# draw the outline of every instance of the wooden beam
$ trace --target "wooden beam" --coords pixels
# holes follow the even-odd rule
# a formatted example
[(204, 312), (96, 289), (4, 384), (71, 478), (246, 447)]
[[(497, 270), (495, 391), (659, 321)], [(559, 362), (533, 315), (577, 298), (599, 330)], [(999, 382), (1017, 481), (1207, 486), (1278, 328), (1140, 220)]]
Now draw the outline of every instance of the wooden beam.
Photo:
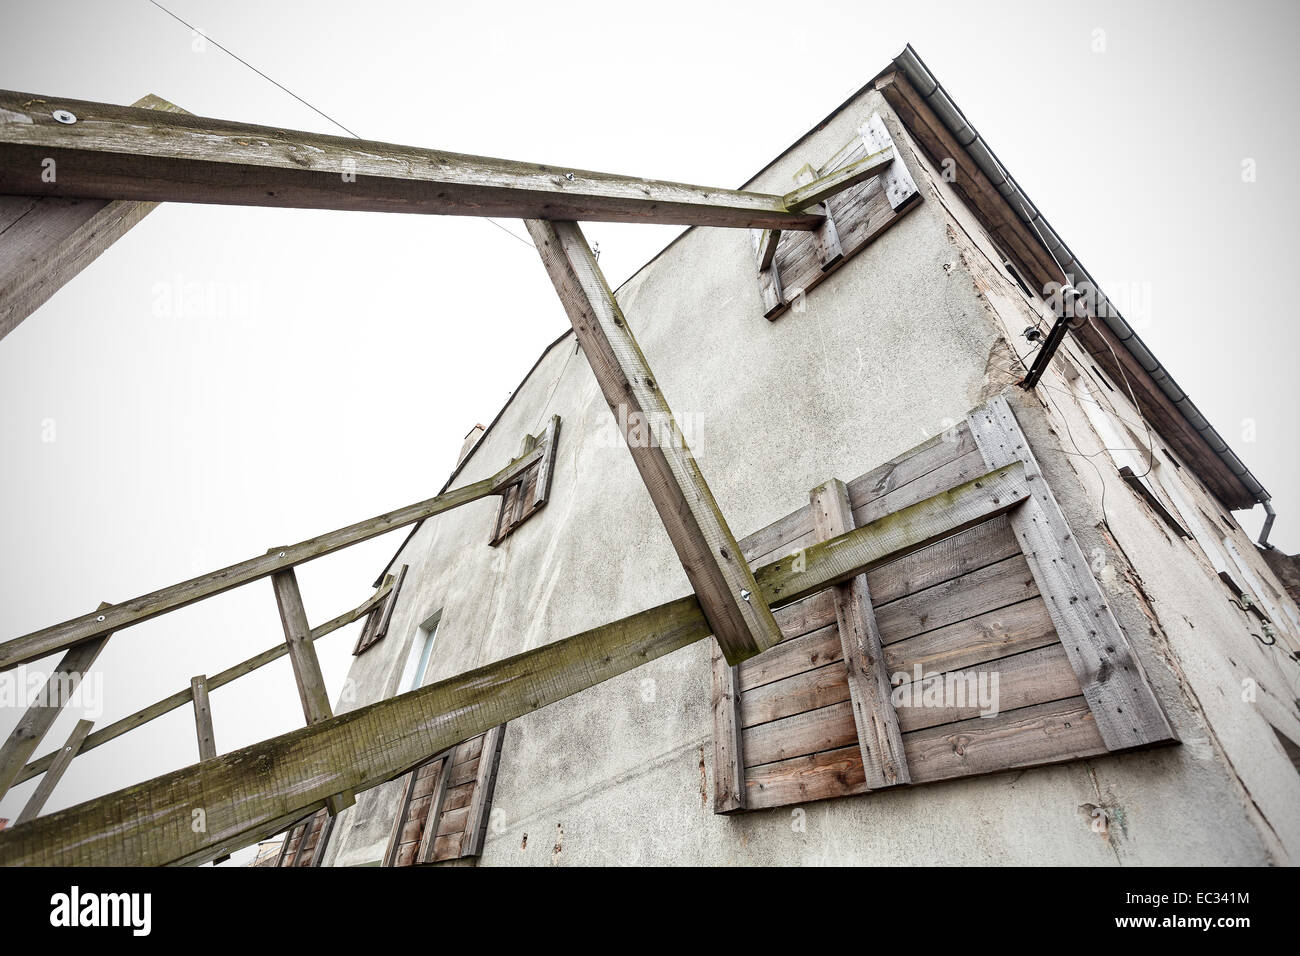
[[(487, 731), (484, 735), (476, 776), (475, 788), (464, 830), (461, 838), (459, 856), (477, 856), (481, 855), (496, 778), (500, 752), (504, 739), (505, 727), (500, 725)], [(436, 819), (434, 825), (436, 831)]]
[(35, 632), (0, 644), (0, 671), (72, 646), (95, 636), (125, 627), (273, 574), (493, 494), (493, 478), (488, 478), (447, 492), (438, 496), (254, 558)]
[[(105, 634), (67, 651), (60, 663), (37, 694), (34, 702), (19, 720), (0, 751), (0, 797), (7, 793), (11, 786), (25, 778), (21, 774), (27, 761), (38, 746), (103, 649), (110, 635)], [(100, 604), (100, 610), (112, 606), (105, 602)]]
[[(797, 229), (813, 228), (821, 221), (815, 214), (787, 212), (781, 196), (691, 185), (274, 128), (187, 115), (159, 115), (149, 110), (0, 90), (0, 193), (432, 214)], [(56, 183), (41, 182), (41, 160), (54, 157), (60, 170)], [(72, 125), (57, 122), (51, 113), (64, 109), (77, 117)]]
[[(0, 328), (0, 340), (156, 207), (156, 203), (90, 198), (67, 198), (39, 195), (0, 195)], [(42, 157), (34, 170), (25, 170), (40, 180), (50, 177), (53, 186), (61, 172), (53, 156)], [(135, 108), (184, 113), (179, 107), (150, 94), (132, 104)]]
[[(855, 724), (862, 756), (867, 788), (872, 790), (911, 783), (898, 718), (891, 700), (891, 685), (882, 640), (873, 609), (866, 574), (860, 573), (848, 582), (836, 586), (835, 607)], [(815, 529), (820, 538), (832, 538), (854, 529), (855, 523), (847, 486), (837, 478), (812, 489), (810, 496)]]
[(714, 639), (711, 652), (711, 702), (714, 719), (714, 792), (713, 809), (715, 813), (729, 813), (746, 809), (746, 789), (744, 775), (744, 755), (739, 716), (740, 689), (739, 666), (727, 664), (718, 643)]
[[(193, 701), (192, 688), (187, 688), (90, 733), (82, 747), (83, 754), (125, 733)], [(208, 691), (215, 690), (288, 654), (288, 644), (282, 642), (206, 679)], [(311, 637), (313, 641), (364, 616), (390, 593), (392, 585), (391, 580), (358, 607), (312, 629)], [(52, 763), (53, 755), (47, 755), (31, 762), (21, 769), (12, 783), (19, 783), (46, 771)], [(77, 650), (90, 646), (94, 641), (78, 646)]]
[(1145, 676), (1144, 671), (1090, 569), (1089, 564), (1040, 469), (1027, 440), (1005, 398), (999, 395), (969, 415), (968, 424), (986, 463), (993, 468), (1021, 462), (1035, 490), (1029, 501), (1010, 515), (1009, 520), (1096, 721), (1098, 731), (1110, 752), (1178, 740)]
[(81, 719), (77, 723), (63, 747), (58, 751), (50, 770), (43, 777), (16, 820), (15, 825), (23, 824), (38, 817), (39, 813), (66, 771), (71, 762), (80, 751), (82, 743), (93, 725), (93, 721)]
[(217, 755), (206, 675), (199, 675), (191, 678), (191, 690), (198, 745), (199, 761), (213, 759)]
[[(253, 842), (318, 808), (326, 798), (344, 789), (358, 791), (386, 782), (455, 744), (704, 638), (711, 630), (695, 596), (689, 596), (582, 633), (163, 776), (0, 833), (0, 865), (148, 865), (203, 862)], [(756, 576), (769, 604), (788, 603), (851, 577), (896, 554), (911, 551), (1016, 506), (1030, 496), (1023, 465), (1016, 463), (944, 492), (761, 569)], [(191, 826), (193, 807), (206, 808), (207, 831), (196, 833)]]
[[(328, 694), (320, 668), (295, 573), (291, 568), (272, 575), (271, 580), (285, 634), (285, 638), (306, 722), (310, 725), (329, 719), (332, 715)], [(327, 797), (327, 806), (331, 815), (335, 815), (356, 801), (349, 790)]]
[(728, 661), (735, 664), (779, 642), (780, 630), (756, 586), (753, 575), (673, 417), (668, 404), (577, 223), (550, 222), (532, 219), (526, 224), (576, 332), (578, 340), (624, 437), (653, 503)]
[(799, 184), (797, 188), (783, 197), (786, 207), (792, 211), (807, 210), (835, 194), (878, 175), (893, 163), (896, 157), (892, 144), (819, 177), (811, 178)]

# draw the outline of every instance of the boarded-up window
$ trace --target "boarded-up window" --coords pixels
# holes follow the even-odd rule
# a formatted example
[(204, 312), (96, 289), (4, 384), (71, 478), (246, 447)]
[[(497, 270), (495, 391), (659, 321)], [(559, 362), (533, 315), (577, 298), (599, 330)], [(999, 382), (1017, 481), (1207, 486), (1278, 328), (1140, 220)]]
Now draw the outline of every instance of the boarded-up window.
[[(1009, 463), (997, 458), (1013, 452), (1036, 473), (1033, 496), (1008, 511), (917, 550), (882, 560), (867, 571), (854, 594), (867, 598), (866, 625), (847, 633), (845, 584), (819, 592), (774, 612), (785, 637), (775, 647), (733, 669), (714, 654), (715, 811), (755, 809), (1057, 762), (1176, 739), (1069, 530), (1004, 400), (996, 399), (952, 431), (849, 483), (846, 490), (854, 526), (860, 527)], [(740, 542), (755, 567), (822, 539), (812, 505)], [(879, 658), (882, 689), (878, 693), (869, 680)], [(872, 636), (864, 654), (859, 648), (863, 632)]]
[(508, 478), (499, 485), (501, 501), (490, 544), (496, 546), (547, 503), (554, 467), (555, 451), (559, 435), (560, 416), (553, 416), (547, 428), (537, 436), (526, 436), (520, 455), (507, 470)]
[(323, 859), (328, 840), (334, 825), (334, 818), (329, 816), (326, 810), (322, 809), (293, 827), (287, 832), (274, 865), (280, 867), (319, 867)]
[(408, 566), (403, 565), (394, 579), (391, 575), (387, 575), (381, 587), (389, 587), (388, 596), (368, 613), (360, 635), (353, 652), (354, 656), (359, 655), (386, 635)]
[[(833, 194), (813, 209), (825, 213), (826, 221), (818, 230), (781, 232), (759, 231), (752, 232), (765, 318), (772, 319), (779, 317), (836, 268), (865, 248), (913, 207), (921, 196), (903, 160), (895, 151), (893, 160), (877, 174)], [(858, 164), (896, 146), (879, 115), (874, 113), (853, 141), (840, 150), (820, 168), (805, 167), (795, 176), (797, 185), (802, 186)]]
[(461, 743), (415, 768), (404, 779), (402, 799), (384, 860), (384, 866), (407, 866), (477, 856), (481, 853), (490, 811), (505, 726), (502, 725)]

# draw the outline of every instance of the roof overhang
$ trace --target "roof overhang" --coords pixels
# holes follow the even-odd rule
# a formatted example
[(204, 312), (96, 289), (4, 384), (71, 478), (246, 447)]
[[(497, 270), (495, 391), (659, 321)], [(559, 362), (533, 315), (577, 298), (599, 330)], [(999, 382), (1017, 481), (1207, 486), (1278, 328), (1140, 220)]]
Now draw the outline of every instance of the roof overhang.
[(1225, 506), (1236, 511), (1269, 499), (1269, 495), (1150, 350), (991, 150), (910, 45), (872, 83), (886, 98), (917, 143), (937, 165), (950, 156), (957, 164), (958, 176), (953, 185), (1016, 262), (1043, 290), (1066, 281), (1091, 293), (1098, 320), (1070, 331), (1099, 365), (1117, 382), (1127, 382), (1143, 415)]

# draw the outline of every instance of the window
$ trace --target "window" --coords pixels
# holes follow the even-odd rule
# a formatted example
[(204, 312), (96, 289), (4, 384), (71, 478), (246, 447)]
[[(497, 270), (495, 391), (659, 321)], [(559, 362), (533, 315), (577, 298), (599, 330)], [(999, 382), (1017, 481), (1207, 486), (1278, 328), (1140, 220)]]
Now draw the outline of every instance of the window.
[[(902, 158), (897, 156), (878, 174), (832, 194), (820, 204), (827, 219), (816, 231), (786, 231), (756, 230), (753, 235), (763, 315), (772, 321), (794, 306), (800, 312), (802, 297), (838, 266), (862, 250), (896, 222), (919, 201), (920, 194)], [(806, 165), (795, 177), (795, 184), (802, 186), (896, 146), (879, 114), (872, 114), (856, 139), (835, 153), (820, 170)]]
[(422, 686), (427, 672), (442, 612), (440, 609), (419, 626), (399, 687), (399, 693), (409, 692)]
[(354, 656), (359, 655), (383, 638), (386, 634), (408, 567), (404, 564), (396, 576), (386, 575), (380, 591), (388, 587), (387, 596), (368, 613), (360, 635), (353, 652)]
[(411, 866), (480, 855), (486, 833), (505, 727), (501, 725), (455, 746), (418, 766), (406, 775), (402, 797), (383, 862), (383, 866)]
[(501, 501), (490, 544), (495, 547), (547, 503), (553, 472), (560, 420), (559, 415), (553, 416), (547, 428), (537, 436), (525, 436), (520, 455), (503, 471), (507, 477), (501, 480), (498, 487)]

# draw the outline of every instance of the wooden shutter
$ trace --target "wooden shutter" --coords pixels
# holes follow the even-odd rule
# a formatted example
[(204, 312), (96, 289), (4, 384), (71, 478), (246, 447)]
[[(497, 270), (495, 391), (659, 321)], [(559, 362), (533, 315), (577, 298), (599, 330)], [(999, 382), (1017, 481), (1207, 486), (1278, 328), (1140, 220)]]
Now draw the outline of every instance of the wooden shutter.
[(519, 460), (524, 466), (512, 474), (508, 484), (504, 485), (499, 492), (502, 499), (490, 542), (494, 547), (547, 503), (554, 469), (555, 452), (559, 435), (560, 417), (554, 415), (547, 428), (537, 436), (525, 436)]
[(403, 565), (398, 573), (387, 598), (368, 613), (363, 628), (353, 652), (354, 656), (359, 655), (386, 635), (401, 588), (408, 569), (408, 565)]
[(490, 812), (505, 726), (501, 725), (466, 741), (422, 764), (406, 775), (402, 799), (384, 859), (384, 866), (406, 866), (480, 855)]
[[(769, 807), (1069, 760), (1176, 739), (1086, 563), (1004, 400), (997, 398), (948, 433), (849, 483), (846, 489), (854, 525), (861, 526), (1018, 459), (1036, 476), (1034, 496), (1007, 512), (916, 551), (886, 560), (858, 577), (865, 580), (824, 590), (774, 612), (785, 636), (777, 646), (731, 670), (714, 655), (715, 813)], [(824, 539), (814, 503), (740, 542), (753, 565)], [(990, 690), (996, 674), (998, 714), (980, 717), (978, 685)], [(846, 601), (858, 616), (856, 621), (845, 616)]]
[(279, 867), (317, 867), (321, 865), (327, 843), (334, 825), (334, 818), (328, 815), (327, 811), (323, 809), (293, 827), (287, 832), (275, 865)]
[[(894, 224), (919, 201), (920, 194), (902, 158), (898, 157), (877, 175), (835, 193), (823, 202), (827, 222), (816, 231), (785, 232), (755, 231), (752, 235), (765, 317), (774, 320), (845, 261), (854, 256)], [(801, 182), (818, 179), (895, 145), (879, 114), (873, 114), (854, 141), (838, 152), (820, 169), (805, 168), (796, 179)]]

